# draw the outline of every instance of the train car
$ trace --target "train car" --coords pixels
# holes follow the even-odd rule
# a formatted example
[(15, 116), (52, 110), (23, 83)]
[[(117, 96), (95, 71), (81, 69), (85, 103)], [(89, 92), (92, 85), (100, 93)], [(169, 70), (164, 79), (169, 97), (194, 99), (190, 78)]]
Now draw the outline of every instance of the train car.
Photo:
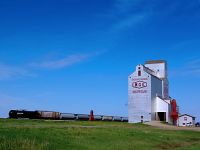
[(15, 119), (21, 118), (36, 119), (38, 119), (40, 115), (39, 114), (37, 111), (33, 111), (19, 110), (10, 110), (9, 113), (9, 118), (17, 118)]
[(97, 121), (101, 121), (102, 120), (102, 116), (100, 115), (94, 115), (94, 120)]
[[(62, 113), (51, 111), (35, 111), (17, 110), (10, 110), (9, 113), (9, 118), (20, 118), (37, 119), (43, 119), (60, 120), (83, 120), (88, 121), (90, 117), (90, 115), (86, 114), (80, 114), (66, 113)], [(94, 120), (99, 121), (117, 121), (128, 122), (128, 117), (110, 116), (98, 115), (94, 115)]]
[(60, 118), (60, 113), (59, 112), (49, 111), (38, 111), (39, 115), (40, 113), (40, 118), (42, 119), (46, 119), (59, 120)]
[(102, 119), (104, 121), (112, 121), (113, 120), (113, 116), (103, 116)]
[(120, 121), (124, 122), (128, 122), (128, 117), (122, 117), (122, 120)]
[(85, 114), (76, 114), (76, 119), (79, 120), (89, 120), (89, 115)]
[(122, 117), (117, 116), (113, 116), (113, 121), (116, 121), (121, 122), (122, 121)]
[(75, 120), (75, 114), (71, 113), (60, 113), (60, 119), (63, 120)]

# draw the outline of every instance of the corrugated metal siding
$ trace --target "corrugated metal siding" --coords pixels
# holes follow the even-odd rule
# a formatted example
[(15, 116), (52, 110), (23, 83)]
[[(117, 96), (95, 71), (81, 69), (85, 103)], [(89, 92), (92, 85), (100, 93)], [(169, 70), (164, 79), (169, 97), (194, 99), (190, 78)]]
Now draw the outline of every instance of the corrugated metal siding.
[(38, 111), (38, 112), (41, 116), (41, 118), (48, 119), (59, 119), (60, 117), (60, 113), (59, 112), (45, 111)]

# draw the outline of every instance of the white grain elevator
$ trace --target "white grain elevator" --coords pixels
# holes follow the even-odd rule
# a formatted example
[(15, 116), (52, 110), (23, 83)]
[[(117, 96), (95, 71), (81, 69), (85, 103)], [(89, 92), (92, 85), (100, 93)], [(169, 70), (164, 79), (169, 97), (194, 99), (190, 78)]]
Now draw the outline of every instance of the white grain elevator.
[(171, 100), (172, 100), (169, 96), (169, 87), (167, 69), (167, 62), (162, 60), (152, 60), (150, 61), (146, 61), (144, 65), (141, 64), (137, 65), (135, 70), (128, 78), (128, 115), (129, 123), (146, 122), (156, 120), (164, 121), (170, 123), (172, 122), (170, 115), (171, 111)]

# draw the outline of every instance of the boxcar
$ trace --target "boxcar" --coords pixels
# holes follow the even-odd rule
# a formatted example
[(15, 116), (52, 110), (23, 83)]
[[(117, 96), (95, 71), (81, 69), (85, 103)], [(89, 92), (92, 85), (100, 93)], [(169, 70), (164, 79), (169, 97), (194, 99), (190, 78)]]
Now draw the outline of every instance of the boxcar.
[(60, 119), (60, 113), (59, 112), (47, 111), (38, 111), (39, 115), (40, 113), (40, 118), (45, 119), (56, 119), (54, 120)]

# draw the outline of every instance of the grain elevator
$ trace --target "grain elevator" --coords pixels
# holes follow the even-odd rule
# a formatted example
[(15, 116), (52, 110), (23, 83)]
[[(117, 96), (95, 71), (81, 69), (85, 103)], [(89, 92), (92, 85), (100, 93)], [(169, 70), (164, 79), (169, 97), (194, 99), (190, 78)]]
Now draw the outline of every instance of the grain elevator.
[(172, 104), (175, 100), (172, 99), (169, 95), (169, 87), (167, 69), (167, 62), (163, 60), (149, 60), (151, 61), (146, 61), (144, 65), (141, 64), (137, 65), (135, 70), (128, 78), (128, 115), (129, 123), (146, 122), (155, 120), (164, 121), (170, 123), (174, 123), (174, 125), (176, 121), (178, 116), (178, 112), (176, 104), (176, 102), (173, 106)]

